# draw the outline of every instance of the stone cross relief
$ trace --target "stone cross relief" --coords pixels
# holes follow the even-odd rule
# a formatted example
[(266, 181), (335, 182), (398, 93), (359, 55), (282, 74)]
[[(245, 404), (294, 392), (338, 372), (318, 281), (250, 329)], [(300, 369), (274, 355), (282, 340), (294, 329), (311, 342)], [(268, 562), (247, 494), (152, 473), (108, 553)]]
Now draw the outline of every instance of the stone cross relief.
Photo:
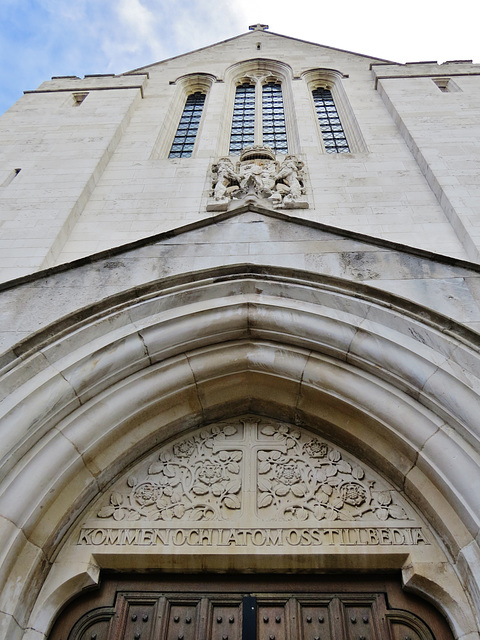
[(212, 187), (211, 198), (207, 205), (207, 211), (226, 211), (232, 201), (249, 198), (267, 201), (274, 209), (285, 209), (308, 208), (308, 203), (305, 197), (303, 163), (293, 155), (287, 155), (282, 162), (277, 161), (272, 151), (265, 147), (249, 147), (243, 151), (239, 161), (234, 165), (230, 158), (226, 157), (221, 158), (212, 165)]
[(397, 492), (370, 470), (335, 446), (308, 432), (285, 423), (248, 416), (212, 425), (163, 447), (133, 469), (128, 476), (120, 479), (109, 493), (104, 495), (94, 517), (119, 521), (141, 521), (170, 523), (208, 521), (265, 525), (265, 522), (307, 522), (318, 526), (332, 521), (395, 526), (402, 521), (416, 519)]

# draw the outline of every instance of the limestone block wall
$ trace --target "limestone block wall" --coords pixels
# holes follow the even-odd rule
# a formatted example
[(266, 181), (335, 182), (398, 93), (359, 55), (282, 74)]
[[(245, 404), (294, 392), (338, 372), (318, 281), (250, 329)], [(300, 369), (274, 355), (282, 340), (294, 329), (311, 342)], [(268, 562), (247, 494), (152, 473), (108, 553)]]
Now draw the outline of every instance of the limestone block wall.
[(0, 350), (8, 358), (9, 349), (31, 349), (30, 336), (65, 316), (76, 313), (81, 319), (92, 304), (162, 278), (187, 274), (187, 278), (207, 270), (228, 265), (269, 266), (285, 269), (304, 270), (319, 277), (339, 279), (355, 288), (364, 285), (388, 295), (392, 294), (415, 304), (419, 304), (476, 332), (480, 331), (480, 269), (477, 265), (448, 258), (437, 259), (434, 253), (406, 251), (386, 241), (369, 242), (367, 237), (350, 232), (336, 233), (334, 229), (322, 228), (310, 222), (296, 223), (294, 219), (276, 212), (271, 216), (243, 208), (235, 214), (224, 214), (207, 223), (199, 223), (179, 233), (167, 233), (89, 258), (81, 259), (70, 265), (55, 267), (2, 286), (0, 298)]
[(478, 261), (480, 244), (480, 145), (480, 66), (464, 62), (453, 62), (440, 65), (433, 63), (402, 65), (373, 65), (378, 90), (411, 151), (471, 259)]
[[(58, 262), (68, 261), (139, 238), (168, 230), (206, 216), (206, 204), (211, 187), (210, 165), (219, 157), (228, 153), (234, 85), (231, 81), (231, 67), (243, 60), (258, 59), (284, 62), (288, 67), (294, 135), (289, 141), (289, 148), (305, 162), (310, 209), (301, 211), (302, 217), (447, 254), (465, 258), (466, 253), (437, 199), (374, 86), (370, 69), (373, 59), (276, 36), (267, 32), (253, 32), (236, 39), (158, 64), (148, 68), (149, 78), (144, 100), (139, 104), (117, 149), (64, 247)], [(311, 94), (305, 75), (310, 69), (337, 69), (343, 77), (340, 81), (344, 95), (341, 116), (351, 139), (357, 137), (351, 154), (326, 154), (323, 150), (320, 131), (316, 121)], [(185, 73), (210, 73), (215, 78), (208, 93), (193, 158), (169, 159), (168, 152), (183, 105), (178, 84)]]
[(146, 77), (142, 75), (125, 78), (96, 77), (82, 79), (70, 78), (56, 79), (41, 85), (37, 91), (27, 93), (3, 116), (0, 126), (0, 168), (0, 231), (1, 269), (5, 280), (48, 266), (54, 263), (119, 141), (136, 102), (141, 99), (141, 89)]

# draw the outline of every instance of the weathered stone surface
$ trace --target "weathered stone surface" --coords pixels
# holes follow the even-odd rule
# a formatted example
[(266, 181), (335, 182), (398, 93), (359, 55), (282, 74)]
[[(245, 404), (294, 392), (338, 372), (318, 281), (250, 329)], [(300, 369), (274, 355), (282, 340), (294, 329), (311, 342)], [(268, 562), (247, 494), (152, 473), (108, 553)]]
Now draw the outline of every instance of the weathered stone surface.
[(475, 284), (480, 276), (477, 265), (437, 257), (432, 254), (416, 254), (380, 241), (370, 244), (368, 238), (354, 234), (345, 234), (306, 223), (299, 223), (284, 216), (280, 219), (267, 212), (254, 214), (241, 212), (212, 224), (206, 221), (193, 230), (185, 230), (175, 237), (165, 236), (91, 260), (80, 262), (65, 270), (51, 270), (30, 278), (2, 292), (4, 327), (1, 338), (5, 350), (27, 334), (38, 330), (60, 317), (77, 310), (81, 313), (84, 306), (100, 302), (106, 296), (120, 293), (162, 277), (184, 273), (186, 268), (207, 268), (218, 265), (247, 262), (260, 265), (274, 265), (280, 267), (299, 266), (298, 256), (305, 256), (305, 269), (327, 276), (340, 277), (353, 282), (361, 282), (431, 308), (468, 326), (480, 322), (480, 295)]

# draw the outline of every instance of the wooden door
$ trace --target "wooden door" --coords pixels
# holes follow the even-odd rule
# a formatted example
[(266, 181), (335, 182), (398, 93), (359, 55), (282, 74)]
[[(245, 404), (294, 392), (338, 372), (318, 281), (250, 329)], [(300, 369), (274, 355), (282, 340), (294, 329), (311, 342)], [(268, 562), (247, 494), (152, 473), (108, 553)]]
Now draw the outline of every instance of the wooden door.
[(403, 592), (400, 587), (399, 577), (370, 576), (364, 579), (305, 576), (248, 576), (226, 577), (216, 576), (140, 578), (136, 576), (104, 575), (100, 588), (84, 594), (66, 607), (53, 626), (48, 640), (454, 640), (445, 619), (426, 602)]

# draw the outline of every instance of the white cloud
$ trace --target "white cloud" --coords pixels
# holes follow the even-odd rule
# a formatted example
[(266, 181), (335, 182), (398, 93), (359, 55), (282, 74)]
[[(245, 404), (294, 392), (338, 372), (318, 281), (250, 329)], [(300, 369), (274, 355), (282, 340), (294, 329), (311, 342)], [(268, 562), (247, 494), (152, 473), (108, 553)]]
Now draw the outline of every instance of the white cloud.
[[(162, 24), (157, 13), (151, 10), (146, 3), (139, 0), (105, 0), (105, 4), (109, 3), (110, 11), (107, 19), (105, 19), (106, 10), (103, 15), (104, 23), (96, 26), (96, 33), (104, 59), (105, 71), (119, 73), (168, 57), (168, 48), (164, 46), (161, 36), (162, 32)], [(99, 14), (98, 19), (102, 19)]]
[(155, 13), (151, 11), (139, 0), (119, 0), (117, 10), (120, 20), (127, 29), (121, 36), (127, 36), (127, 40), (122, 42), (132, 51), (138, 51), (145, 48), (151, 51), (154, 57), (163, 54), (163, 47), (159, 38), (160, 26), (157, 21)]
[(66, 2), (63, 0), (37, 0), (37, 8), (40, 8), (51, 14), (52, 18), (56, 23), (60, 23), (64, 20), (76, 20), (85, 19), (88, 7), (89, 0), (75, 0), (75, 2)]
[(197, 0), (193, 3), (185, 3), (182, 7), (177, 7), (176, 18), (172, 26), (172, 31), (175, 41), (180, 48), (184, 52), (226, 39), (247, 30), (234, 8), (229, 0), (218, 0), (213, 3), (209, 0)]
[(115, 28), (109, 25), (103, 30), (101, 47), (108, 59), (108, 71), (119, 72), (149, 64), (157, 61), (194, 50), (234, 36), (247, 30), (247, 25), (231, 8), (229, 0), (218, 0), (214, 4), (209, 0), (196, 0), (192, 2), (185, 0), (178, 0), (174, 3), (168, 0), (120, 0), (112, 9), (115, 19)]
[(271, 31), (314, 42), (378, 57), (389, 58), (400, 62), (433, 59), (473, 58), (480, 61), (480, 41), (478, 37), (478, 21), (473, 18), (478, 15), (478, 0), (463, 0), (461, 10), (455, 11), (450, 4), (437, 2), (433, 0), (404, 0), (399, 4), (386, 3), (382, 0), (338, 0), (328, 3), (311, 0), (261, 0), (240, 0), (235, 3), (235, 11), (245, 25), (259, 22), (268, 23)]
[(7, 63), (0, 68), (0, 83), (4, 100), (0, 104), (0, 112), (18, 97), (23, 89), (31, 89), (52, 75), (62, 75), (107, 72), (119, 73), (200, 48), (245, 32), (250, 24), (261, 22), (269, 25), (271, 31), (306, 40), (369, 55), (398, 61), (439, 60), (471, 58), (480, 63), (480, 40), (477, 33), (478, 0), (464, 0), (460, 11), (453, 11), (450, 5), (429, 0), (405, 0), (400, 4), (387, 4), (382, 0), (337, 0), (328, 4), (317, 0), (220, 0), (76, 0), (0, 0), (0, 54)]

